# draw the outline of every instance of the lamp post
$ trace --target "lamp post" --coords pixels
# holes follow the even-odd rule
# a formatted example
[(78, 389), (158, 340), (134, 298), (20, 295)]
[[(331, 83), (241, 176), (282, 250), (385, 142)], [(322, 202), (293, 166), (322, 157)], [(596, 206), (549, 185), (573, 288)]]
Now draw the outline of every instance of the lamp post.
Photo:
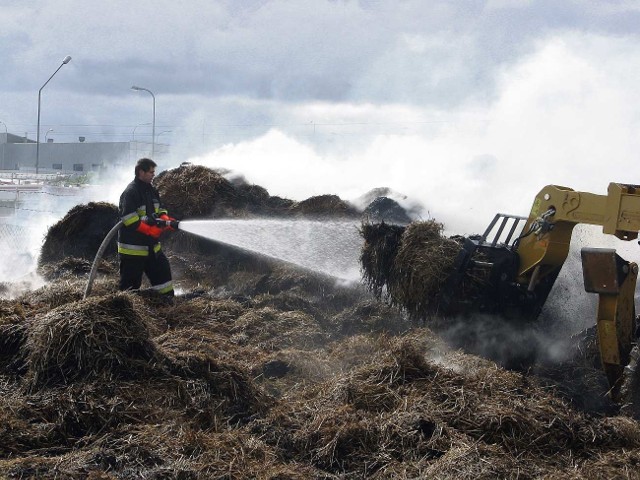
[(47, 159), (50, 165), (51, 163), (51, 149), (48, 144), (48, 137), (49, 133), (54, 131), (55, 130), (51, 128), (50, 130), (49, 128), (45, 134), (45, 138), (46, 150), (48, 152)]
[(153, 103), (153, 111), (152, 134), (152, 142), (151, 157), (154, 158), (155, 148), (155, 117), (156, 105), (155, 96), (152, 91), (146, 88), (141, 87), (133, 85), (130, 89), (137, 91), (145, 91), (152, 95)]
[(132, 135), (131, 140), (134, 141), (135, 141), (135, 133), (136, 129), (140, 126), (144, 126), (149, 125), (151, 124), (148, 122), (146, 123), (142, 123), (135, 126), (132, 132)]
[(172, 130), (167, 130), (160, 132), (157, 136), (158, 139), (162, 134), (168, 133), (172, 133)]
[(2, 169), (5, 169), (5, 155), (6, 145), (8, 141), (8, 131), (7, 126), (4, 122), (0, 121), (4, 126), (5, 130), (5, 136), (4, 141), (2, 145)]
[[(161, 135), (162, 135), (166, 133), (172, 134), (172, 130), (166, 130), (161, 132), (157, 135), (158, 143), (160, 144), (159, 140)], [(163, 149), (163, 151), (167, 151), (165, 150)], [(165, 143), (164, 145), (166, 145)]]
[(63, 60), (60, 65), (49, 78), (42, 86), (39, 90), (38, 95), (38, 100), (37, 123), (36, 156), (36, 174), (38, 174), (39, 164), (40, 127), (40, 119), (41, 97), (41, 93), (44, 88), (60, 69), (65, 65), (71, 61), (71, 56), (67, 56)]

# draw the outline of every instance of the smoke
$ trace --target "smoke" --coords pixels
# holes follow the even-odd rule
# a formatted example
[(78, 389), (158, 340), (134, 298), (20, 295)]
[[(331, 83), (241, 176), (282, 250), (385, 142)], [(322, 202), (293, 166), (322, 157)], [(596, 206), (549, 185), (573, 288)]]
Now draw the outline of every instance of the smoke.
[(566, 359), (568, 354), (564, 347), (567, 339), (558, 338), (540, 329), (538, 325), (528, 324), (515, 321), (511, 322), (504, 319), (488, 315), (475, 315), (462, 318), (448, 319), (436, 327), (437, 331), (448, 344), (455, 348), (461, 348), (466, 351), (490, 359), (507, 368), (519, 370), (525, 370), (538, 363), (557, 363)]
[[(274, 128), (256, 138), (230, 143), (189, 159), (193, 162), (242, 172), (249, 182), (262, 185), (272, 194), (300, 200), (316, 194), (332, 193), (357, 203), (372, 188), (387, 187), (397, 197), (422, 206), (421, 215), (443, 222), (447, 234), (465, 235), (482, 232), (497, 211), (527, 216), (537, 193), (547, 184), (563, 185), (581, 191), (605, 195), (608, 182), (639, 183), (637, 170), (639, 93), (629, 59), (636, 56), (632, 40), (567, 31), (541, 40), (531, 52), (496, 73), (496, 93), (447, 110), (423, 109), (417, 105), (309, 104), (309, 118), (315, 118), (313, 133), (304, 135), (282, 127)], [(571, 250), (542, 314), (551, 332), (529, 332), (540, 336), (540, 348), (550, 347), (543, 355), (553, 359), (563, 347), (555, 348), (546, 334), (562, 338), (594, 325), (597, 297), (584, 291), (579, 249), (583, 246), (616, 248), (626, 260), (636, 260), (638, 252), (636, 242), (623, 242), (601, 233), (601, 227), (580, 226), (575, 229)]]
[[(452, 345), (493, 360), (502, 365), (512, 368), (520, 369), (534, 365), (552, 365), (574, 360), (579, 337), (595, 327), (597, 319), (598, 294), (585, 292), (580, 251), (584, 246), (615, 249), (625, 260), (632, 261), (637, 258), (637, 242), (624, 242), (610, 235), (602, 234), (601, 227), (580, 225), (575, 227), (569, 254), (537, 321), (530, 324), (518, 322), (506, 322), (500, 318), (478, 315), (465, 318), (450, 319), (438, 327), (444, 339)], [(636, 290), (636, 301), (639, 296)]]
[(20, 193), (17, 201), (2, 203), (2, 215), (0, 219), (0, 252), (3, 256), (3, 260), (0, 264), (0, 298), (12, 298), (24, 292), (41, 287), (47, 283), (36, 272), (39, 254), (49, 228), (65, 216), (70, 209), (79, 204), (85, 204), (89, 202), (109, 202), (117, 204), (120, 193), (133, 176), (133, 166), (110, 170), (108, 175), (98, 179), (100, 184), (77, 187), (67, 187), (46, 185), (40, 190)]
[(634, 107), (640, 99), (629, 61), (631, 44), (625, 39), (613, 39), (578, 33), (567, 33), (541, 41), (534, 51), (496, 74), (497, 90), (493, 96), (475, 100), (449, 110), (425, 109), (417, 105), (336, 103), (284, 106), (282, 116), (296, 122), (306, 106), (309, 126), (303, 134), (285, 126), (273, 128), (257, 137), (220, 146), (207, 153), (189, 157), (190, 162), (242, 172), (249, 181), (264, 186), (272, 194), (300, 200), (316, 194), (334, 193), (347, 200), (355, 199), (375, 187), (387, 187), (423, 205), (429, 215), (444, 223), (450, 233), (468, 234), (482, 232), (497, 211), (527, 216), (536, 193), (547, 184), (564, 185), (580, 191), (605, 193), (608, 182), (639, 183), (636, 165), (640, 145), (637, 134), (640, 120)]
[(36, 288), (44, 283), (35, 273), (40, 248), (49, 227), (63, 216), (73, 206), (78, 202), (78, 198), (83, 192), (78, 188), (69, 188), (45, 186), (38, 190), (24, 190), (14, 194), (13, 201), (3, 203), (3, 216), (0, 222), (0, 251), (3, 255), (3, 260), (0, 264), (0, 282), (15, 282), (14, 293), (19, 284), (24, 288), (32, 286)]
[[(471, 234), (483, 231), (496, 212), (527, 215), (537, 192), (546, 184), (566, 185), (577, 190), (603, 194), (609, 181), (639, 183), (636, 165), (640, 145), (637, 134), (640, 118), (634, 106), (640, 104), (633, 59), (637, 56), (634, 39), (567, 31), (540, 40), (527, 54), (497, 70), (491, 70), (495, 87), (491, 94), (464, 96), (469, 100), (447, 107), (396, 102), (382, 103), (354, 102), (353, 98), (367, 98), (364, 91), (336, 102), (307, 101), (285, 102), (224, 97), (225, 112), (252, 110), (247, 118), (263, 120), (256, 136), (241, 136), (217, 137), (217, 146), (204, 153), (205, 124), (220, 123), (211, 118), (215, 103), (203, 102), (209, 112), (195, 107), (185, 123), (193, 122), (201, 139), (197, 146), (188, 134), (174, 144), (175, 160), (165, 166), (173, 167), (185, 160), (215, 168), (227, 168), (268, 189), (271, 194), (299, 200), (315, 195), (332, 193), (355, 202), (373, 188), (388, 188), (419, 216), (434, 218), (443, 223), (448, 234)], [(20, 223), (35, 226), (37, 231), (28, 235), (29, 251), (39, 248), (47, 228), (64, 215), (72, 205), (57, 197), (33, 198), (34, 218), (24, 209)], [(77, 203), (95, 200), (117, 202), (118, 196), (132, 176), (132, 165), (103, 179), (100, 188), (89, 196), (75, 199)], [(566, 265), (558, 284), (577, 290), (573, 267)], [(9, 261), (3, 266), (2, 278), (16, 270)], [(359, 84), (362, 89), (375, 88), (366, 82)], [(265, 127), (272, 122), (279, 127)]]
[[(39, 275), (32, 270), (31, 263), (24, 266), (25, 271), (31, 272), (24, 275), (21, 275), (19, 280), (14, 280), (10, 277), (5, 277), (6, 273), (4, 270), (0, 272), (3, 278), (7, 278), (7, 280), (0, 283), (0, 299), (11, 299), (19, 296), (26, 292), (35, 290), (45, 285), (47, 283)], [(22, 265), (18, 261), (16, 264), (19, 269)]]
[(597, 363), (597, 358), (584, 358), (582, 341), (594, 337), (597, 318), (598, 294), (585, 292), (580, 251), (584, 246), (615, 249), (624, 259), (633, 261), (637, 254), (637, 242), (624, 242), (610, 235), (602, 234), (601, 227), (578, 225), (574, 230), (569, 256), (563, 265), (559, 276), (538, 320), (532, 323), (509, 321), (491, 316), (479, 315), (445, 320), (436, 324), (437, 331), (450, 345), (492, 360), (505, 367), (520, 370), (527, 370), (535, 366), (545, 375), (557, 375), (553, 367), (559, 364), (570, 365), (574, 368), (584, 368)]

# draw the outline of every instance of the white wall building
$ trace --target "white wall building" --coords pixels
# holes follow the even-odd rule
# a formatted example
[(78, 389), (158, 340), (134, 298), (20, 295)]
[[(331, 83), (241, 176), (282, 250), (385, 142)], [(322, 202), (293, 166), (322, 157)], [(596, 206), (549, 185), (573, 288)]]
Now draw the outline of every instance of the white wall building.
[[(120, 167), (133, 165), (138, 158), (151, 155), (151, 143), (134, 141), (120, 142), (85, 142), (83, 137), (79, 137), (78, 142), (68, 143), (55, 143), (50, 140), (46, 143), (40, 143), (38, 159), (36, 163), (36, 142), (27, 138), (10, 134), (0, 134), (0, 170), (8, 171), (35, 172), (38, 163), (38, 173), (56, 173), (73, 174), (102, 173)], [(168, 156), (170, 146), (163, 144), (155, 144), (154, 160), (159, 163)]]

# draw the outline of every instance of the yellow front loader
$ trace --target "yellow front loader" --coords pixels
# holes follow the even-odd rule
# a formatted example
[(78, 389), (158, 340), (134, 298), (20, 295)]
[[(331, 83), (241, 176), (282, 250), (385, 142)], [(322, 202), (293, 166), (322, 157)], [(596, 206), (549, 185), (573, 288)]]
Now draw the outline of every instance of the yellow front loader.
[[(525, 321), (537, 318), (568, 255), (573, 228), (578, 224), (601, 225), (603, 233), (613, 235), (622, 240), (629, 241), (637, 239), (640, 228), (640, 186), (615, 183), (610, 183), (606, 195), (578, 192), (566, 187), (552, 185), (544, 187), (535, 198), (529, 217), (497, 214), (483, 235), (467, 238), (454, 266), (454, 271), (442, 292), (439, 304), (440, 312), (449, 315), (477, 312), (503, 316), (510, 320)], [(630, 354), (636, 340), (636, 320), (634, 298), (638, 268), (637, 264), (625, 261), (611, 249), (583, 248), (582, 256), (585, 290), (599, 295), (599, 303), (596, 319), (598, 342), (602, 365), (612, 388), (612, 396), (617, 396), (623, 371), (630, 359)], [(463, 279), (470, 276), (485, 279), (484, 287), (471, 297), (461, 294)]]

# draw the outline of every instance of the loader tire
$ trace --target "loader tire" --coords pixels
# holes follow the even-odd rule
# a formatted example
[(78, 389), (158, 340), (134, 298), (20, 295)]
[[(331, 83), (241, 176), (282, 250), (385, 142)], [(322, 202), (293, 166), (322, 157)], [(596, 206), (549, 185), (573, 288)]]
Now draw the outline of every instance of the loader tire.
[(628, 416), (636, 419), (640, 419), (640, 349), (637, 344), (631, 351), (630, 356), (630, 360), (628, 364), (624, 369), (622, 376), (622, 384), (621, 384), (619, 401), (621, 408), (621, 413)]

